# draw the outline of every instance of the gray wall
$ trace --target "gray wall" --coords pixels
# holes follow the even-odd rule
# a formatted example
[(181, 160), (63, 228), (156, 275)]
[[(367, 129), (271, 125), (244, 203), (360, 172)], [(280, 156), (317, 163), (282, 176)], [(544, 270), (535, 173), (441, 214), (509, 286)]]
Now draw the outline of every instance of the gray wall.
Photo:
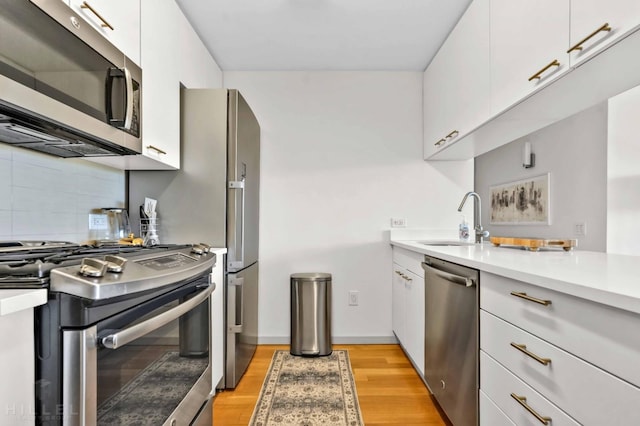
[(124, 207), (125, 189), (125, 172), (81, 159), (64, 159), (0, 143), (0, 240), (20, 239), (25, 240), (62, 240), (76, 242), (85, 242), (90, 238), (88, 216), (92, 209), (103, 207)]
[[(479, 193), (483, 202), (482, 211), (483, 225), (493, 236), (549, 238), (578, 238), (578, 250), (606, 251), (607, 201), (606, 195), (607, 181), (607, 104), (602, 103), (487, 153), (475, 159), (475, 191)], [(550, 172), (550, 225), (493, 225), (489, 224), (490, 212), (490, 186), (542, 175)], [(532, 152), (536, 154), (535, 167), (528, 169), (522, 168), (522, 152), (525, 141), (531, 142)], [(576, 236), (574, 230), (575, 223), (586, 223), (586, 236)]]

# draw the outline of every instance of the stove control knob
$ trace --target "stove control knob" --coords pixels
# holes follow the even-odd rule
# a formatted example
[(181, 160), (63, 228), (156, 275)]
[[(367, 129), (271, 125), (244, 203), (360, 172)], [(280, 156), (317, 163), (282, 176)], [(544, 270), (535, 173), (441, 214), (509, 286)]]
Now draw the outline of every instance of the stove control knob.
[(91, 277), (103, 277), (107, 270), (107, 262), (98, 259), (92, 258), (84, 258), (81, 264), (79, 273), (84, 276)]
[(209, 253), (210, 251), (211, 246), (207, 244), (203, 243), (199, 243), (198, 245), (202, 247), (204, 252), (205, 253)]
[(127, 259), (119, 256), (113, 255), (106, 255), (104, 259), (107, 263), (107, 272), (116, 273), (122, 273), (125, 267)]
[(205, 247), (200, 244), (194, 244), (191, 249), (191, 253), (202, 255), (204, 252), (205, 254)]

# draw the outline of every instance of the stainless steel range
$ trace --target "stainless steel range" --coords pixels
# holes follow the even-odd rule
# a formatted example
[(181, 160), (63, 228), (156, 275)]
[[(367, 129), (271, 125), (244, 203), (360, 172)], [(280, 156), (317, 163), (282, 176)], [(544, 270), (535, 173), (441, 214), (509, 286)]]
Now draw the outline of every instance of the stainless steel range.
[(48, 425), (143, 424), (156, 425), (211, 424), (211, 399), (210, 296), (216, 287), (210, 276), (217, 257), (205, 244), (144, 247), (120, 246), (82, 246), (64, 242), (23, 242), (19, 243), (0, 243), (0, 288), (48, 288), (48, 303), (35, 309), (36, 382), (34, 388), (36, 403), (36, 424)]

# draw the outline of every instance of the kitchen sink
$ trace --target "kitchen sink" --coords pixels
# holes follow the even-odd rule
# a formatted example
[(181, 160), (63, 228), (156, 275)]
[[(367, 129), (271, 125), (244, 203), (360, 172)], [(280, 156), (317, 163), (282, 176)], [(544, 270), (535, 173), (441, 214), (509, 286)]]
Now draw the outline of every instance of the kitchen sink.
[(454, 241), (444, 240), (432, 240), (430, 241), (417, 241), (418, 244), (421, 244), (429, 246), (471, 246), (475, 244), (471, 242)]

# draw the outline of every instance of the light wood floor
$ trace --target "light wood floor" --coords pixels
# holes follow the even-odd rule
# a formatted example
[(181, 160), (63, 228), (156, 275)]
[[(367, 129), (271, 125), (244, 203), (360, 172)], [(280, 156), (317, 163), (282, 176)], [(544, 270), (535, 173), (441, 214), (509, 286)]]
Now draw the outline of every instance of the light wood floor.
[[(333, 345), (333, 349), (348, 349), (364, 423), (368, 426), (383, 425), (424, 426), (449, 426), (428, 393), (427, 389), (398, 345)], [(214, 401), (214, 426), (244, 426), (248, 425), (264, 379), (272, 358), (274, 350), (279, 349), (289, 350), (289, 346), (260, 345), (248, 369), (235, 390), (219, 392)]]

